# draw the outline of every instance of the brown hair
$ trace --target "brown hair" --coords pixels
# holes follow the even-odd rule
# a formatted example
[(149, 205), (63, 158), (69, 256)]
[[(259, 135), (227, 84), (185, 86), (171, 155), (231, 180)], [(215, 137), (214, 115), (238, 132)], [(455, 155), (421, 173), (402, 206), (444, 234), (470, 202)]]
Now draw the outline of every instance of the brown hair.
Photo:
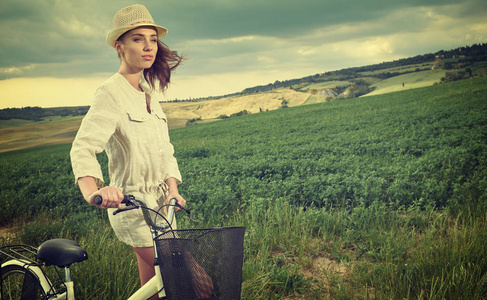
[(181, 55), (180, 55), (175, 51), (170, 50), (167, 45), (158, 40), (158, 46), (156, 55), (155, 60), (151, 68), (143, 70), (144, 78), (149, 84), (152, 89), (156, 89), (156, 83), (158, 80), (160, 90), (163, 91), (168, 88), (170, 82), (171, 72), (175, 70), (181, 63), (185, 58)]

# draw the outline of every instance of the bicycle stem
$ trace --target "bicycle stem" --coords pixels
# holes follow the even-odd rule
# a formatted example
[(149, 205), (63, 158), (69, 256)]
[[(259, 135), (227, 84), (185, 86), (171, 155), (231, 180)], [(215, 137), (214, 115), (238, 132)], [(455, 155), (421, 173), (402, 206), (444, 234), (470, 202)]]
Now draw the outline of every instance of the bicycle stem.
[(176, 205), (178, 199), (174, 198), (170, 199), (168, 207), (167, 218), (164, 219), (168, 222), (160, 225), (154, 223), (150, 215), (150, 211), (146, 204), (141, 200), (137, 198), (135, 198), (130, 201), (135, 202), (142, 208), (143, 215), (146, 222), (150, 227), (154, 229), (159, 231), (163, 231), (170, 227), (172, 225), (174, 218), (174, 209)]
[(172, 224), (174, 218), (175, 208), (177, 201), (177, 199), (175, 198), (171, 198), (169, 202), (167, 217), (167, 220), (169, 224)]

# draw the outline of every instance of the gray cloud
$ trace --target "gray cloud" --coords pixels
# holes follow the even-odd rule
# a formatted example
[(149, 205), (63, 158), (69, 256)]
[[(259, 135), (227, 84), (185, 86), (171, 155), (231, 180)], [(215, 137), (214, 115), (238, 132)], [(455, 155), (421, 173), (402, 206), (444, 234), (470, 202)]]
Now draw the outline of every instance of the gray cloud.
[[(401, 1), (379, 0), (279, 0), (257, 1), (233, 1), (217, 0), (195, 1), (182, 0), (182, 1), (157, 2), (151, 1), (155, 9), (155, 15), (161, 16), (161, 20), (167, 20), (168, 26), (175, 29), (183, 38), (226, 38), (245, 35), (260, 35), (282, 37), (291, 37), (324, 27), (338, 24), (362, 22), (382, 17), (392, 12), (412, 7), (435, 7), (468, 2), (472, 7), (484, 6), (485, 12), (485, 4), (478, 0), (471, 1), (453, 0), (433, 0), (427, 1), (419, 0)], [(179, 12), (171, 15), (172, 11)]]
[[(394, 35), (410, 36), (442, 28), (456, 33), (455, 37), (468, 34), (473, 42), (486, 38), (481, 32), (461, 27), (462, 22), (470, 21), (480, 23), (487, 10), (486, 0), (420, 0), (400, 1), (378, 0), (271, 0), (267, 1), (191, 0), (144, 1), (157, 23), (168, 27), (169, 33), (164, 40), (170, 46), (187, 53), (191, 59), (183, 69), (190, 74), (220, 73), (261, 69), (269, 70), (281, 67), (294, 68), (342, 67), (368, 63), (372, 58), (360, 58), (335, 49), (347, 49), (353, 45), (365, 46), (375, 41), (377, 50), (370, 46), (369, 52), (379, 55), (376, 59), (396, 58), (400, 55), (420, 54), (424, 51), (433, 51), (445, 47), (463, 45), (460, 39), (456, 44), (447, 37), (415, 43), (393, 38)], [(133, 1), (95, 1), (8, 0), (3, 3), (0, 15), (0, 78), (49, 76), (58, 77), (80, 76), (95, 73), (116, 71), (118, 63), (114, 50), (105, 43), (105, 36), (110, 27), (113, 14), (123, 6), (130, 5)], [(389, 40), (385, 41), (378, 38), (387, 36)], [(427, 35), (435, 36), (433, 31)]]
[[(99, 20), (92, 10), (82, 9), (75, 1), (9, 1), (8, 5), (4, 4), (8, 9), (2, 13), (0, 20), (1, 31), (0, 36), (2, 43), (0, 50), (0, 67), (21, 67), (34, 64), (68, 62), (74, 59), (99, 52), (100, 40), (103, 36), (96, 27), (100, 24)], [(90, 14), (95, 19), (91, 21)]]

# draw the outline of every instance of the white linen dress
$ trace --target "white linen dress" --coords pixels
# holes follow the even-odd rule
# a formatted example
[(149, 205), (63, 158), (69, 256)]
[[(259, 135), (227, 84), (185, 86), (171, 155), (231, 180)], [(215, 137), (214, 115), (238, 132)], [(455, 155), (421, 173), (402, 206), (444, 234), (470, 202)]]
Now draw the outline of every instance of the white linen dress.
[[(124, 194), (132, 194), (143, 199), (152, 208), (157, 210), (164, 202), (167, 195), (166, 179), (173, 177), (181, 184), (181, 177), (168, 132), (167, 119), (158, 101), (146, 82), (141, 78), (141, 86), (144, 92), (137, 91), (121, 74), (117, 73), (102, 84), (96, 91), (93, 103), (83, 120), (73, 143), (70, 154), (76, 185), (79, 177), (90, 176), (94, 177), (98, 187), (103, 187), (103, 174), (95, 155), (105, 150), (109, 160), (109, 171), (110, 185), (120, 188)], [(108, 209), (109, 220), (117, 236), (122, 242), (135, 247), (148, 247), (153, 245), (150, 232), (144, 220), (140, 209), (135, 209), (112, 216), (115, 209)], [(151, 96), (151, 114), (146, 110), (146, 93)]]

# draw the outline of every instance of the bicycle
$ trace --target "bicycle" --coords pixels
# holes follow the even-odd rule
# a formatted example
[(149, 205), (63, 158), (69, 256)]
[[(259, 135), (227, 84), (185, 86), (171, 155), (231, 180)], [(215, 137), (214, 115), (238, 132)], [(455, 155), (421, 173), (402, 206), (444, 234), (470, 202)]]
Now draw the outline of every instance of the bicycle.
[[(181, 207), (173, 197), (167, 205), (168, 209), (167, 217), (149, 208), (142, 200), (131, 195), (125, 195), (123, 202), (125, 207), (114, 212), (116, 214), (133, 209), (142, 209), (144, 219), (152, 232), (155, 256), (154, 266), (156, 275), (132, 295), (129, 300), (147, 299), (155, 295), (162, 299), (240, 299), (242, 274), (244, 227), (231, 227), (196, 229), (183, 229), (173, 230), (171, 226), (174, 218), (174, 210), (176, 206), (189, 213), (190, 212)], [(88, 259), (87, 253), (77, 242), (67, 239), (52, 239), (44, 242), (37, 248), (27, 245), (13, 245), (0, 247), (0, 255), (10, 259), (1, 265), (1, 299), (30, 299), (75, 300), (74, 284), (72, 280), (70, 266)], [(64, 278), (57, 272), (59, 279), (57, 284), (53, 284), (44, 271), (45, 266), (55, 266), (64, 270)], [(101, 203), (101, 197), (97, 196), (94, 202)], [(158, 217), (162, 218), (163, 223), (156, 223)], [(154, 221), (150, 215), (150, 210), (155, 214)]]

